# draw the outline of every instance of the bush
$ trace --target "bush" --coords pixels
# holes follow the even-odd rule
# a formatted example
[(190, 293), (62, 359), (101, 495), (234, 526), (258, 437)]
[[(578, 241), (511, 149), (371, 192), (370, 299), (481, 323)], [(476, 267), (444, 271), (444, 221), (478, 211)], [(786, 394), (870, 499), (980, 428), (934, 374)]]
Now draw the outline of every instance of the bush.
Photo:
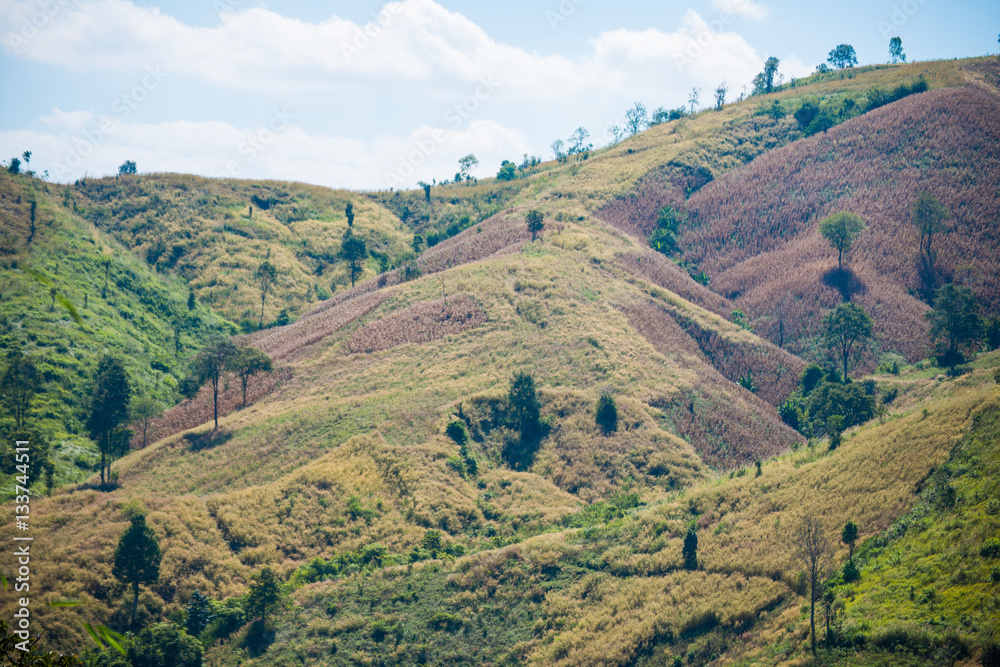
[(617, 430), (618, 418), (618, 413), (616, 403), (613, 397), (607, 392), (603, 392), (599, 398), (597, 404), (595, 416), (595, 420), (597, 424), (602, 430), (606, 437)]
[(842, 429), (846, 429), (863, 423), (873, 418), (875, 414), (875, 407), (873, 397), (866, 395), (862, 386), (857, 384), (844, 385), (830, 382), (825, 382), (812, 392), (809, 404), (809, 417), (811, 422), (821, 428), (827, 427), (830, 416), (839, 415), (843, 417)]
[(856, 564), (850, 559), (845, 565), (843, 569), (843, 578), (844, 582), (849, 583), (856, 581), (860, 579), (860, 573)]
[(143, 630), (129, 648), (128, 657), (132, 665), (140, 665), (144, 667), (201, 667), (203, 650), (199, 641), (186, 633), (177, 626), (169, 623), (157, 623)]
[(990, 538), (985, 540), (980, 551), (980, 555), (984, 558), (994, 558), (1000, 555), (1000, 539), (996, 538)]

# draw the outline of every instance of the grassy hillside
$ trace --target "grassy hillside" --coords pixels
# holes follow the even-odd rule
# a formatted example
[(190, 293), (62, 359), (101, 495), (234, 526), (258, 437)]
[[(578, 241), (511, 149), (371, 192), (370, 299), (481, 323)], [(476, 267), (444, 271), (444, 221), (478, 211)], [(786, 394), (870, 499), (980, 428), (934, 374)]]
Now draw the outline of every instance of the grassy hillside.
[(114, 240), (68, 210), (65, 204), (72, 198), (71, 189), (44, 183), (23, 175), (13, 176), (0, 171), (0, 263), (0, 356), (17, 349), (37, 361), (43, 384), (33, 407), (38, 423), (56, 445), (57, 483), (76, 481), (90, 476), (95, 464), (95, 451), (85, 433), (85, 411), (99, 357), (107, 352), (123, 358), (137, 395), (150, 397), (165, 405), (173, 404), (178, 380), (185, 374), (188, 357), (212, 335), (233, 331), (222, 318), (203, 306), (187, 307), (187, 288), (180, 279), (165, 278), (128, 253)]
[[(847, 145), (894, 108), (919, 123), (950, 122), (934, 110), (956, 99), (995, 103), (966, 84), (962, 62), (872, 68), (811, 78), (776, 93), (652, 128), (613, 147), (561, 163), (540, 164), (512, 183), (435, 186), (427, 203), (423, 192), (352, 194), (298, 185), (148, 176), (83, 182), (46, 200), (68, 222), (107, 242), (115, 265), (142, 267), (145, 284), (163, 285), (177, 313), (192, 282), (207, 320), (206, 304), (234, 319), (251, 317), (257, 303), (248, 276), (268, 252), (283, 274), (264, 314), (269, 321), (284, 307), (301, 314), (294, 322), (243, 336), (273, 357), (278, 370), (250, 385), (251, 405), (239, 410), (235, 382), (222, 389), (220, 431), (212, 432), (207, 391), (168, 410), (152, 427), (153, 444), (116, 462), (121, 487), (108, 492), (70, 484), (34, 502), (38, 600), (75, 597), (81, 606), (33, 608), (53, 646), (81, 646), (85, 620), (125, 628), (128, 590), (111, 575), (115, 545), (133, 513), (144, 510), (164, 552), (160, 580), (141, 591), (140, 623), (179, 618), (195, 589), (212, 596), (221, 618), (205, 636), (207, 664), (543, 664), (548, 665), (803, 664), (808, 650), (801, 564), (794, 558), (794, 532), (805, 516), (820, 518), (839, 567), (848, 555), (839, 530), (850, 519), (861, 527), (861, 582), (836, 588), (840, 607), (837, 642), (823, 643), (823, 660), (862, 664), (947, 663), (952, 648), (974, 656), (997, 619), (981, 563), (970, 577), (978, 605), (955, 602), (955, 583), (920, 583), (946, 604), (903, 629), (924, 644), (893, 649), (894, 605), (906, 584), (893, 584), (890, 599), (871, 586), (883, 570), (906, 582), (918, 580), (923, 554), (899, 527), (917, 515), (936, 536), (959, 520), (973, 531), (934, 566), (943, 571), (995, 529), (985, 496), (996, 482), (985, 444), (994, 438), (997, 354), (985, 355), (953, 377), (925, 364), (874, 381), (888, 413), (847, 433), (839, 449), (805, 439), (782, 422), (776, 408), (797, 386), (806, 361), (760, 336), (767, 331), (748, 296), (726, 290), (723, 269), (706, 286), (690, 276), (745, 253), (746, 239), (738, 235), (699, 256), (696, 235), (726, 222), (725, 198), (711, 194), (731, 181), (758, 197), (749, 173), (782, 151), (804, 151), (803, 169), (812, 167), (816, 146)], [(794, 119), (770, 111), (814, 98), (827, 111), (921, 76), (933, 90), (857, 116), (846, 112), (823, 137), (806, 138)], [(359, 213), (354, 227), (398, 267), (380, 272), (374, 258), (356, 288), (345, 286), (335, 256), (347, 198)], [(270, 629), (244, 623), (236, 610), (254, 571), (273, 567), (285, 583), (288, 603)], [(693, 211), (700, 202), (721, 201), (682, 233), (677, 257), (651, 251), (645, 236), (665, 201)], [(513, 377), (526, 371), (533, 377), (540, 406), (537, 441), (523, 433), (508, 395)], [(968, 173), (979, 154), (966, 134), (956, 133), (954, 168), (926, 167), (938, 179)], [(944, 508), (923, 493), (948, 465), (957, 502)], [(617, 428), (604, 433), (595, 416), (602, 393), (617, 403)], [(141, 334), (110, 316), (91, 339)], [(690, 529), (698, 536), (697, 569), (686, 569), (681, 548)], [(544, 213), (545, 231), (534, 242), (523, 221), (530, 208)], [(897, 220), (873, 217), (867, 234), (892, 236)], [(822, 276), (803, 270), (799, 283), (826, 297)], [(406, 254), (413, 232), (435, 240), (416, 257)], [(128, 350), (132, 369), (160, 353), (151, 348)], [(833, 303), (817, 299), (806, 313), (816, 319)], [(336, 294), (319, 293), (323, 281), (342, 280)], [(770, 233), (765, 215), (746, 238)], [(469, 435), (465, 448), (456, 440), (454, 422)]]

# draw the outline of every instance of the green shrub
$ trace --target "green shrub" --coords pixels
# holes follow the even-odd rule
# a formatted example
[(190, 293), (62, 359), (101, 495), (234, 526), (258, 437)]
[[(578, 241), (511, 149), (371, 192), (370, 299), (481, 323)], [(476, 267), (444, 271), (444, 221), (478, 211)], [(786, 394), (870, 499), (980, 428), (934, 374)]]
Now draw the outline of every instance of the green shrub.
[(617, 430), (618, 418), (618, 412), (616, 403), (613, 396), (607, 392), (603, 392), (598, 400), (595, 415), (595, 420), (598, 425), (606, 436)]
[(996, 538), (990, 538), (985, 540), (981, 548), (980, 553), (983, 558), (994, 558), (1000, 555), (1000, 539)]

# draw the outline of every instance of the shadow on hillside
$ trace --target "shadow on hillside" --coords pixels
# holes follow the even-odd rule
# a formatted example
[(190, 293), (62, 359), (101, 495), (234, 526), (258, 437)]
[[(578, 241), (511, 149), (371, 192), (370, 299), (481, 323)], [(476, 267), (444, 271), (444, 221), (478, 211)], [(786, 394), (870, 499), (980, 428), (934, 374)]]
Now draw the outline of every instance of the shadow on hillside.
[(825, 273), (822, 279), (824, 284), (839, 291), (843, 301), (848, 302), (856, 295), (864, 294), (867, 290), (865, 285), (849, 268), (839, 269), (834, 268)]
[(203, 433), (190, 433), (184, 436), (183, 440), (187, 442), (191, 451), (195, 452), (207, 449), (213, 448), (226, 442), (232, 437), (232, 433), (221, 429), (217, 431), (211, 431)]

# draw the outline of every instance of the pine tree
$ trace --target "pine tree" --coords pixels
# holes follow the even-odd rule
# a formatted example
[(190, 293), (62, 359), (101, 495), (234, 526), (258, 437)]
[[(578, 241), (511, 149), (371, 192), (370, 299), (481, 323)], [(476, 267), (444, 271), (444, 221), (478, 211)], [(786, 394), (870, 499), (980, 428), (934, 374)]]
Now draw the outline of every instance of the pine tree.
[(134, 625), (137, 608), (140, 584), (153, 584), (159, 579), (159, 567), (162, 555), (155, 533), (146, 523), (143, 513), (137, 513), (132, 517), (130, 526), (120, 539), (114, 555), (113, 576), (124, 583), (133, 586), (133, 600), (130, 617), (130, 628)]

